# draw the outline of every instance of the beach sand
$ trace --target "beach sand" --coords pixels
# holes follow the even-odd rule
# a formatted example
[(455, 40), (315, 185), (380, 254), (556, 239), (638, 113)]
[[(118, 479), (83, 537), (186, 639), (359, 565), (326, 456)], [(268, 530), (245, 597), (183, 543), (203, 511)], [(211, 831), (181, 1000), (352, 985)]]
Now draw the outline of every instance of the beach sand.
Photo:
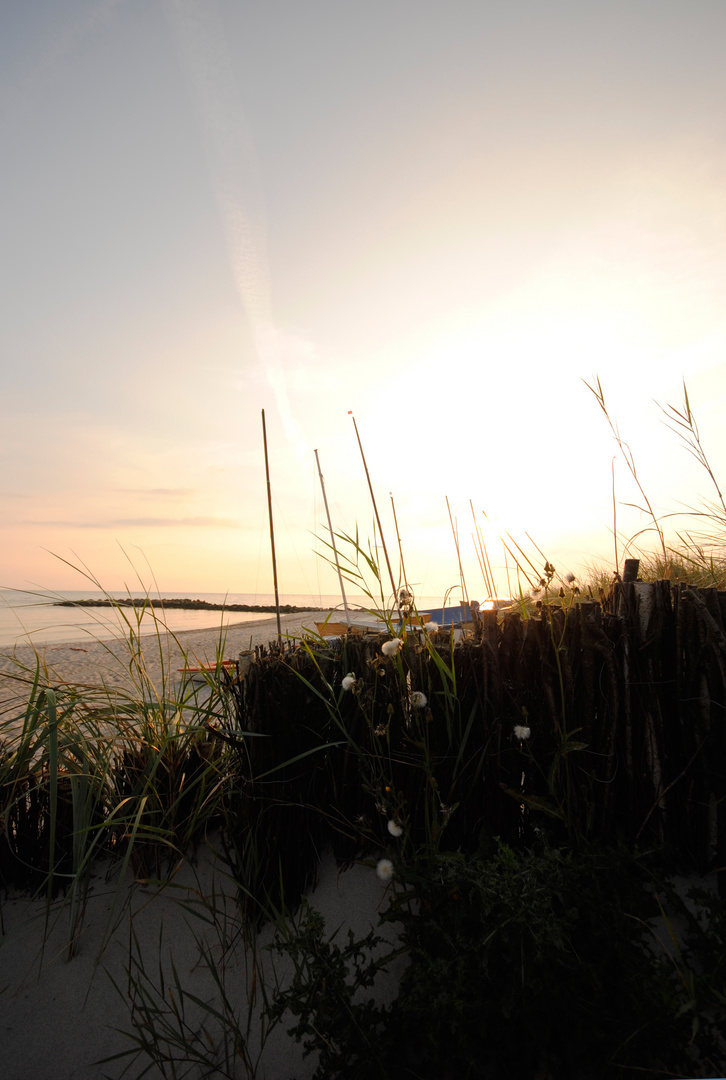
[[(33, 669), (37, 655), (59, 681), (91, 685), (128, 686), (129, 682), (128, 666), (129, 646), (127, 640), (120, 638), (102, 641), (87, 637), (74, 642), (68, 642), (0, 648), (0, 688), (4, 681), (1, 676), (18, 674), (18, 664), (27, 669)], [(157, 682), (164, 671), (173, 673), (184, 664), (184, 653), (193, 662), (212, 663), (221, 651), (223, 659), (236, 659), (241, 651), (277, 640), (277, 625), (275, 616), (229, 625), (222, 634), (219, 626), (170, 634), (159, 624), (159, 633), (151, 632), (140, 637), (145, 668), (152, 681)], [(328, 612), (281, 614), (280, 622), (283, 639), (300, 638), (307, 632), (315, 633), (315, 622), (324, 620)]]
[[(101, 1066), (98, 1061), (132, 1048), (131, 996), (128, 972), (138, 958), (158, 990), (160, 966), (167, 981), (166, 1004), (170, 1002), (168, 987), (174, 984), (173, 964), (184, 992), (218, 1007), (222, 998), (199, 947), (203, 939), (244, 1028), (252, 985), (252, 951), (237, 939), (235, 948), (225, 949), (215, 930), (189, 910), (200, 910), (200, 897), (211, 898), (232, 917), (225, 927), (230, 941), (242, 924), (234, 916), (233, 887), (207, 846), (193, 865), (184, 863), (166, 887), (135, 883), (131, 877), (118, 884), (118, 866), (106, 876), (100, 868), (95, 874), (74, 957), (68, 959), (71, 908), (60, 899), (52, 905), (47, 936), (45, 903), (15, 894), (0, 896), (0, 1080), (91, 1080), (139, 1077), (150, 1062), (146, 1055), (131, 1064), (127, 1058)], [(348, 926), (362, 937), (376, 923), (389, 895), (371, 866), (357, 865), (341, 872), (329, 856), (323, 859), (319, 886), (310, 894), (310, 904), (324, 915), (328, 934), (343, 926), (335, 941), (345, 942)], [(295, 1021), (287, 1016), (265, 1041), (256, 1075), (262, 1080), (309, 1080), (315, 1069), (315, 1054), (304, 1059), (302, 1049), (286, 1032)], [(292, 972), (286, 958), (276, 958), (266, 949), (275, 931), (269, 923), (260, 933), (255, 949), (257, 990), (252, 1022), (245, 1036), (253, 1058), (260, 1054), (260, 980), (270, 991), (278, 978), (285, 984)], [(187, 1001), (187, 1038), (191, 1046), (204, 1021), (211, 1030), (207, 1046), (221, 1044), (203, 1011)], [(389, 979), (376, 995), (379, 1001), (391, 1000), (394, 984)], [(177, 1065), (179, 1076), (200, 1076), (199, 1072)], [(241, 1080), (249, 1075), (240, 1062), (234, 1075)], [(145, 1075), (151, 1080), (164, 1075), (154, 1067)], [(229, 1076), (221, 1070), (203, 1075)]]
[[(134, 692), (134, 680), (129, 667), (129, 642), (119, 637), (106, 641), (86, 638), (79, 641), (0, 648), (0, 722), (14, 715), (21, 715), (28, 697), (29, 687), (38, 659), (43, 672), (42, 683), (51, 687), (66, 684), (110, 687)], [(241, 651), (277, 642), (277, 623), (274, 617), (229, 625), (221, 634), (219, 626), (170, 634), (159, 627), (159, 632), (146, 634), (139, 639), (145, 673), (153, 686), (160, 687), (180, 682), (182, 667), (214, 663), (217, 658), (236, 660)], [(280, 623), (283, 641), (298, 639), (309, 633), (316, 634), (315, 623), (325, 620), (327, 612), (281, 614)]]
[[(219, 995), (207, 966), (200, 959), (199, 937), (205, 937), (240, 1015), (245, 1016), (251, 979), (250, 950), (239, 947), (226, 954), (211, 928), (188, 912), (203, 897), (213, 897), (234, 916), (234, 886), (211, 844), (202, 848), (195, 863), (184, 862), (165, 887), (135, 881), (131, 870), (119, 880), (120, 867), (96, 867), (74, 956), (69, 960), (70, 905), (61, 898), (53, 903), (48, 914), (44, 901), (0, 889), (0, 1080), (96, 1080), (101, 1077), (138, 1077), (149, 1062), (145, 1057), (130, 1067), (127, 1059), (102, 1066), (96, 1062), (132, 1046), (124, 1032), (132, 1032), (128, 971), (136, 938), (144, 966), (157, 983), (160, 964), (170, 980), (172, 962), (186, 991), (217, 1004)], [(328, 856), (322, 862), (320, 882), (310, 900), (324, 914), (329, 931), (350, 926), (362, 935), (377, 925), (379, 912), (387, 901), (387, 893), (371, 865), (357, 865), (342, 873)], [(125, 642), (84, 642), (40, 646), (37, 653), (48, 669), (50, 686), (64, 683), (123, 686), (129, 682)], [(219, 647), (219, 628), (177, 634), (177, 640), (151, 636), (143, 641), (144, 663), (154, 681), (184, 665), (182, 648), (190, 660), (214, 663)], [(284, 1031), (292, 1025), (292, 1018), (273, 1031), (265, 1046), (257, 1075), (265, 1080), (307, 1080), (316, 1065)], [(18, 662), (32, 669), (36, 660), (34, 650), (27, 646), (0, 651), (0, 689), (5, 716), (21, 703), (28, 684), (18, 680)], [(222, 657), (235, 659), (241, 650), (276, 639), (275, 618), (229, 626)], [(282, 616), (282, 634), (298, 637), (323, 614)], [(273, 985), (272, 956), (263, 950), (274, 932), (269, 925), (262, 933), (258, 953), (267, 987)], [(253, 1019), (249, 1044), (256, 1055), (260, 1032), (259, 1020)], [(191, 1007), (189, 1037), (198, 1030), (203, 1016)], [(277, 976), (285, 979), (285, 959), (276, 961)], [(152, 1078), (162, 1075), (154, 1069), (145, 1075)], [(259, 993), (252, 1017), (258, 1017)], [(248, 1075), (240, 1066), (237, 1076)]]

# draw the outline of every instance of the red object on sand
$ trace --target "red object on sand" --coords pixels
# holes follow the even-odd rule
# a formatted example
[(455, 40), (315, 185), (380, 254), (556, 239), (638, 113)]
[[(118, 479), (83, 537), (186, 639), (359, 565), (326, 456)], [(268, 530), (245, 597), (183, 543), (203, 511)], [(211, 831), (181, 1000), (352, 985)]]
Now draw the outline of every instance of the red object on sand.
[(180, 673), (191, 674), (197, 674), (207, 672), (214, 673), (220, 668), (232, 668), (236, 666), (236, 660), (225, 660), (212, 664), (202, 665), (198, 667), (186, 667), (177, 669)]

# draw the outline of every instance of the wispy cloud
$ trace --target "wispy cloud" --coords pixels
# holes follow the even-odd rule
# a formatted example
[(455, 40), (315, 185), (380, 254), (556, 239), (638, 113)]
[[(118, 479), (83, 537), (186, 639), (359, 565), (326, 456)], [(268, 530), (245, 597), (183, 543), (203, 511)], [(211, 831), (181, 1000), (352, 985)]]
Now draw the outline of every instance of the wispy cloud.
[(175, 501), (192, 497), (199, 494), (199, 490), (192, 488), (115, 488), (114, 491), (119, 494), (128, 495), (144, 499), (145, 498), (159, 500)]
[(164, 10), (173, 32), (204, 140), (211, 179), (235, 284), (248, 318), (258, 358), (266, 371), (287, 436), (299, 448), (304, 441), (292, 413), (282, 359), (286, 338), (275, 325), (273, 320), (268, 256), (265, 202), (257, 154), (242, 106), (216, 0), (162, 0)]
[(107, 529), (143, 527), (164, 528), (239, 528), (242, 523), (233, 519), (200, 516), (174, 519), (170, 518), (146, 517), (88, 521), (63, 521), (59, 520), (25, 521), (24, 525), (48, 528), (99, 529)]

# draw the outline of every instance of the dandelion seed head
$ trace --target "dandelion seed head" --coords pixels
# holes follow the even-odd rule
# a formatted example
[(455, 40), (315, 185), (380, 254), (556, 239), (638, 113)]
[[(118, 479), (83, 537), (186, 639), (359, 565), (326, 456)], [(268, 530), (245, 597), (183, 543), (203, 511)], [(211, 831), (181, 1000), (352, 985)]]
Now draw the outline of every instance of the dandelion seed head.
[(394, 638), (382, 644), (381, 650), (384, 655), (388, 657), (396, 655), (402, 647), (403, 643), (402, 639)]
[(354, 687), (356, 682), (356, 678), (355, 674), (351, 672), (346, 675), (342, 680), (342, 689), (346, 691), (350, 690)]
[(529, 726), (519, 725), (514, 725), (514, 735), (517, 740), (528, 740), (531, 735), (531, 730)]
[(571, 572), (567, 572), (564, 576), (564, 579), (567, 584), (572, 584), (576, 580), (576, 576)]
[(388, 832), (394, 837), (400, 837), (403, 833), (403, 828), (393, 819), (389, 819), (387, 824)]
[(376, 871), (377, 875), (381, 881), (386, 882), (390, 881), (394, 874), (394, 867), (392, 861), (388, 859), (382, 859), (377, 862)]
[(434, 621), (430, 621), (425, 624), (424, 629), (429, 633), (434, 633), (438, 631), (439, 627), (438, 623)]
[(410, 696), (411, 705), (415, 708), (419, 709), (424, 708), (427, 704), (427, 696), (422, 692), (418, 691), (414, 691)]

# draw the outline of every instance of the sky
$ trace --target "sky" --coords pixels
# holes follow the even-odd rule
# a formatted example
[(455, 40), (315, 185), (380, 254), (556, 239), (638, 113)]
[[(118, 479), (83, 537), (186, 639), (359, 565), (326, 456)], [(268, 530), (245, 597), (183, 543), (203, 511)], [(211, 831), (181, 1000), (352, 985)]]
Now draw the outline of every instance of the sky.
[[(684, 381), (714, 473), (726, 476), (726, 104), (726, 6), (713, 0), (514, 0), (367, 0), (267, 0), (10, 0), (0, 12), (0, 327), (0, 587), (80, 589), (88, 572), (110, 591), (140, 580), (168, 592), (272, 592), (261, 414), (265, 411), (280, 590), (283, 594), (335, 592), (336, 578), (323, 555), (327, 525), (313, 451), (318, 449), (334, 530), (376, 544), (372, 508), (351, 412), (358, 427), (396, 579), (399, 533), (407, 580), (420, 595), (433, 596), (459, 583), (456, 533), (469, 594), (486, 594), (473, 540), (477, 521), (502, 594), (507, 591), (501, 535), (509, 533), (538, 565), (542, 557), (580, 576), (595, 563), (614, 569), (613, 500), (620, 545), (649, 524), (627, 466), (590, 386), (599, 378), (610, 415), (632, 452), (639, 478), (657, 515), (670, 515), (714, 495), (709, 478), (665, 424), (662, 407), (682, 405)], [(693, 519), (662, 517), (668, 528), (696, 528)]]

